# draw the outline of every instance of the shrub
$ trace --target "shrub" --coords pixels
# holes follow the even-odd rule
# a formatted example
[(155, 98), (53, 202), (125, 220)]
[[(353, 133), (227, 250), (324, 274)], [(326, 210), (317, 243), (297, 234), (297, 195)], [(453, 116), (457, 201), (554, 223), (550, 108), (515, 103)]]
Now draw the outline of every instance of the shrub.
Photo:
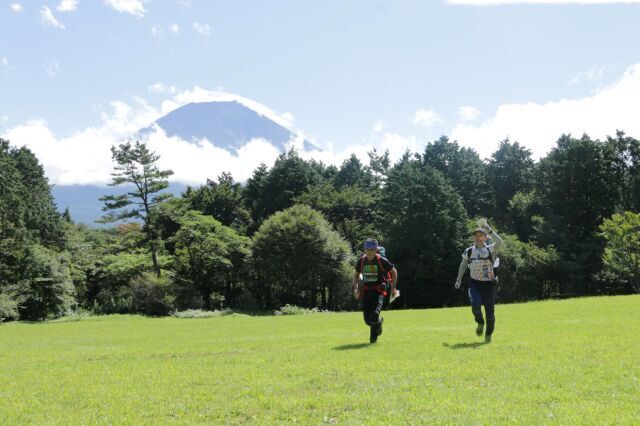
[(33, 245), (28, 248), (29, 256), (29, 262), (25, 268), (24, 279), (11, 289), (18, 303), (17, 308), (21, 319), (28, 320), (44, 320), (50, 318), (61, 317), (70, 311), (75, 302), (74, 296), (75, 290), (70, 276), (67, 256), (39, 245)]
[(288, 304), (280, 308), (279, 312), (283, 315), (301, 315), (321, 312), (316, 308), (308, 309)]
[(16, 320), (18, 317), (17, 302), (11, 298), (8, 294), (0, 293), (0, 323), (4, 321), (11, 320)]
[(191, 310), (179, 311), (173, 312), (171, 315), (177, 318), (208, 318), (212, 317), (223, 316), (232, 314), (232, 311), (227, 309), (226, 310), (212, 311), (199, 310), (195, 309), (189, 309)]
[(166, 274), (160, 277), (150, 272), (146, 272), (133, 278), (130, 284), (132, 295), (132, 312), (155, 316), (168, 315), (173, 309), (173, 305), (174, 299), (170, 292), (171, 280)]

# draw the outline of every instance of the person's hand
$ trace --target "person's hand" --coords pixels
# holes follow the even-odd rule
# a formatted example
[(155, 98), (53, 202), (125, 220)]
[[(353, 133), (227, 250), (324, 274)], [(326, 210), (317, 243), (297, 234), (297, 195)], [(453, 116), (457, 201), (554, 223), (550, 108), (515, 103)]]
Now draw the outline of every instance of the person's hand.
[(456, 289), (460, 289), (461, 285), (461, 281), (459, 280), (457, 280), (454, 285)]

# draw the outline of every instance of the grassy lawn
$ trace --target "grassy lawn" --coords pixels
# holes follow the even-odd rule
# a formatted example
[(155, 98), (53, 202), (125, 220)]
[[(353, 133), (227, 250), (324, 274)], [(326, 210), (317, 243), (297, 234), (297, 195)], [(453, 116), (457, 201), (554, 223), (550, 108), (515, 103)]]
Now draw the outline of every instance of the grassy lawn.
[(217, 424), (221, 423), (384, 424), (640, 424), (640, 296), (592, 298), (497, 306), (495, 340), (488, 345), (474, 335), (475, 325), (469, 308), (385, 312), (384, 333), (376, 344), (368, 345), (368, 331), (359, 313), (338, 313), (269, 317), (226, 316), (205, 319), (147, 318), (132, 316), (93, 317), (80, 321), (37, 324), (10, 323), (0, 326), (0, 424)]

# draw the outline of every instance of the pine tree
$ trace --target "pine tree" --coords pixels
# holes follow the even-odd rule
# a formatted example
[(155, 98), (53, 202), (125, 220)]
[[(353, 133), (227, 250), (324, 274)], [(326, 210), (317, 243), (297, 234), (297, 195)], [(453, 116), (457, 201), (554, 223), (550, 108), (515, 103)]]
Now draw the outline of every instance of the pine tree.
[[(134, 185), (134, 190), (118, 195), (107, 195), (99, 199), (105, 202), (103, 210), (112, 212), (103, 216), (98, 222), (103, 223), (110, 223), (125, 219), (140, 219), (144, 225), (146, 240), (150, 248), (154, 270), (159, 278), (161, 273), (157, 258), (159, 243), (152, 221), (154, 208), (172, 195), (159, 192), (168, 187), (168, 177), (174, 173), (170, 170), (161, 170), (156, 166), (160, 156), (149, 150), (145, 143), (136, 141), (134, 146), (129, 142), (111, 148), (113, 160), (116, 164), (112, 176), (112, 182), (108, 186), (116, 186), (126, 184)], [(129, 206), (134, 208), (124, 209)]]

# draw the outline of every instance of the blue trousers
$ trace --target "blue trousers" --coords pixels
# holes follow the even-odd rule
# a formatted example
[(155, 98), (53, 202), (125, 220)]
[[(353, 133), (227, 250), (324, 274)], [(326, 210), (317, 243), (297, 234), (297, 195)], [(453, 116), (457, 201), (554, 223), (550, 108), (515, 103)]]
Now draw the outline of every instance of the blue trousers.
[(485, 321), (482, 314), (481, 306), (484, 305), (486, 318), (486, 335), (490, 335), (493, 333), (495, 326), (495, 312), (494, 314), (496, 291), (496, 285), (495, 281), (481, 281), (470, 279), (469, 286), (469, 296), (472, 310), (475, 320), (478, 324), (485, 324)]

